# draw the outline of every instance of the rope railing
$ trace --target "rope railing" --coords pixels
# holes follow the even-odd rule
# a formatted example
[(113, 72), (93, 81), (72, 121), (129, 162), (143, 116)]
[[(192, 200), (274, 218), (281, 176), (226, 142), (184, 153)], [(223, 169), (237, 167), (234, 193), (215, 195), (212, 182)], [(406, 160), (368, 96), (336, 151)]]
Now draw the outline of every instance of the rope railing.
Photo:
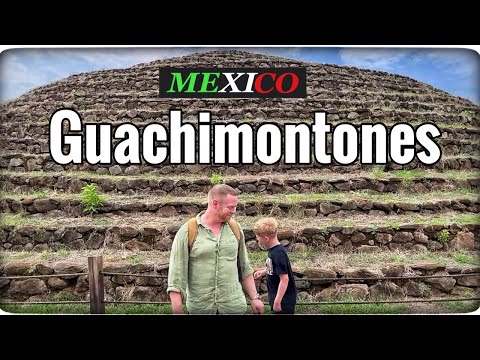
[(476, 276), (480, 275), (480, 273), (476, 272), (475, 273), (461, 274), (434, 275), (419, 275), (397, 276), (370, 277), (340, 277), (334, 278), (330, 277), (322, 278), (303, 278), (295, 279), (296, 281), (300, 281), (304, 280), (309, 281), (351, 281), (355, 280), (357, 281), (380, 280), (399, 280), (418, 279), (437, 278), (460, 277)]
[(0, 305), (36, 305), (55, 304), (88, 304), (91, 302), (87, 300), (77, 301), (70, 301), (66, 300), (64, 301), (16, 301), (0, 302)]
[[(479, 276), (480, 272), (472, 272), (472, 273), (438, 275), (436, 275), (389, 276), (375, 277), (336, 277), (308, 278), (304, 277), (296, 278), (295, 281), (352, 281), (389, 280), (399, 280), (437, 278), (445, 278), (452, 277), (456, 278), (460, 277)], [(12, 279), (39, 278), (62, 277), (73, 277), (85, 275), (89, 273), (70, 273), (68, 274), (33, 275), (15, 276), (2, 276), (0, 279)], [(162, 274), (157, 275), (153, 274), (126, 273), (116, 272), (102, 272), (99, 273), (106, 276), (144, 277), (147, 278), (168, 278), (168, 275)]]
[(323, 302), (313, 302), (297, 303), (297, 305), (331, 305), (354, 304), (378, 304), (382, 303), (386, 304), (391, 303), (413, 303), (434, 302), (438, 302), (461, 301), (475, 301), (480, 300), (480, 297), (473, 298), (442, 298), (420, 299), (409, 299), (387, 300), (378, 300), (372, 301), (368, 300), (348, 301)]
[(163, 278), (167, 278), (168, 276), (169, 275), (161, 274), (157, 275), (153, 274), (142, 274), (128, 273), (108, 272), (101, 272), (101, 274), (109, 276), (127, 276), (144, 277)]
[[(168, 278), (167, 274), (143, 274), (133, 273), (111, 272), (103, 271), (103, 258), (99, 256), (88, 258), (88, 272), (41, 275), (5, 276), (0, 277), (0, 279), (7, 279), (11, 280), (33, 278), (70, 277), (83, 276), (88, 275), (90, 301), (22, 301), (0, 302), (1, 305), (66, 304), (90, 304), (90, 313), (95, 314), (105, 314), (105, 304), (147, 304), (170, 305), (170, 302), (153, 301), (115, 300), (105, 300), (104, 283), (104, 276), (144, 277), (147, 278)], [(396, 276), (360, 277), (342, 277), (296, 278), (295, 281), (324, 281), (328, 282), (349, 281), (373, 281), (396, 280), (422, 279), (437, 278), (459, 278), (473, 276), (479, 276), (480, 272), (474, 272), (470, 273), (449, 274), (441, 275), (418, 275)], [(386, 300), (373, 300), (314, 302), (300, 302), (296, 305), (314, 306), (337, 305), (405, 303), (444, 302), (453, 301), (479, 301), (480, 297), (474, 297), (470, 298), (462, 297), (451, 297), (449, 298), (434, 298)]]
[(0, 279), (4, 279), (13, 280), (17, 279), (36, 278), (41, 278), (62, 277), (76, 277), (80, 276), (87, 275), (89, 274), (85, 272), (86, 273), (79, 273), (59, 274), (39, 275), (33, 275), (13, 276), (1, 276)]
[[(476, 276), (480, 275), (480, 272), (472, 272), (474, 273), (457, 274), (435, 275), (426, 275), (422, 276), (418, 275), (398, 276), (367, 277), (342, 277), (308, 278), (296, 278), (295, 281), (351, 281), (355, 280), (358, 281), (381, 280), (399, 280), (435, 278), (461, 277)], [(147, 274), (124, 273), (112, 272), (100, 272), (104, 275), (111, 276), (122, 276), (143, 277), (166, 278), (168, 277), (168, 275), (160, 274), (161, 275)]]

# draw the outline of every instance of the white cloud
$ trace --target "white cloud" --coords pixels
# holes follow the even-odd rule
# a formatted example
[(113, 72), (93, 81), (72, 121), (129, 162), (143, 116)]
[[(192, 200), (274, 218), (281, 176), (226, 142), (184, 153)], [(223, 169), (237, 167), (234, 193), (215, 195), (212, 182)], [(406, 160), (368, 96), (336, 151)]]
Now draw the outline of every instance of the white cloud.
[(211, 50), (207, 48), (196, 49), (190, 48), (171, 48), (76, 48), (58, 49), (48, 48), (26, 49), (11, 49), (0, 54), (0, 102), (4, 102), (15, 98), (36, 87), (65, 78), (73, 74), (89, 71), (129, 67), (136, 64), (150, 62), (156, 60), (187, 55), (194, 52)]
[(344, 65), (385, 71), (405, 75), (420, 81), (428, 83), (449, 93), (468, 98), (479, 104), (480, 98), (478, 80), (480, 76), (480, 59), (477, 53), (472, 50), (456, 48), (345, 48), (340, 50), (339, 54)]
[(406, 49), (374, 48), (376, 49), (366, 48), (344, 48), (339, 51), (340, 57), (344, 65), (378, 70), (389, 71), (389, 72), (394, 71), (398, 68), (407, 57), (412, 55), (412, 50)]
[(425, 56), (430, 59), (433, 65), (446, 70), (453, 75), (465, 77), (478, 77), (479, 67), (479, 58), (478, 54), (471, 50), (463, 49), (432, 49), (425, 52)]
[[(136, 64), (145, 63), (161, 59), (183, 56), (196, 52), (217, 50), (226, 48), (200, 47), (196, 48), (188, 47), (131, 47), (127, 48), (30, 48), (13, 49), (0, 54), (0, 103), (15, 98), (34, 88), (78, 73), (99, 70), (130, 67)], [(431, 84), (452, 93), (470, 98), (478, 103), (480, 97), (478, 83), (480, 58), (474, 51), (461, 49), (372, 48), (344, 48), (339, 50), (340, 64), (384, 71), (406, 75)], [(235, 47), (245, 51), (297, 59), (316, 57), (311, 51), (304, 53), (301, 47)]]

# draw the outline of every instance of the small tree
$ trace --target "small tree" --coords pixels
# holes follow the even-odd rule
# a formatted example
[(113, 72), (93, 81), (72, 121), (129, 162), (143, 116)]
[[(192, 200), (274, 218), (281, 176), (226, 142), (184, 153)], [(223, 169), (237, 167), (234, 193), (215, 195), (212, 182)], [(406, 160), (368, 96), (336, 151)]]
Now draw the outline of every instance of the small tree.
[(96, 184), (90, 184), (83, 186), (81, 193), (82, 203), (84, 207), (84, 212), (91, 215), (97, 211), (101, 206), (106, 199), (106, 197), (98, 194)]

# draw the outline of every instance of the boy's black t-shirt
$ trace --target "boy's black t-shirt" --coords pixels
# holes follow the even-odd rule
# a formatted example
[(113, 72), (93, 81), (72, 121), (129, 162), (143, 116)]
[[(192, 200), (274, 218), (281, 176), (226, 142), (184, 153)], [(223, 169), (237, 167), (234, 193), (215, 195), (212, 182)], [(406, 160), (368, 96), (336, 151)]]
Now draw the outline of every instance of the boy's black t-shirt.
[(268, 250), (268, 257), (266, 261), (267, 275), (267, 284), (269, 301), (270, 305), (273, 305), (276, 296), (280, 281), (279, 274), (288, 274), (289, 280), (287, 288), (282, 300), (281, 304), (296, 304), (297, 296), (297, 292), (293, 275), (289, 259), (286, 250), (282, 244), (280, 244), (273, 247)]

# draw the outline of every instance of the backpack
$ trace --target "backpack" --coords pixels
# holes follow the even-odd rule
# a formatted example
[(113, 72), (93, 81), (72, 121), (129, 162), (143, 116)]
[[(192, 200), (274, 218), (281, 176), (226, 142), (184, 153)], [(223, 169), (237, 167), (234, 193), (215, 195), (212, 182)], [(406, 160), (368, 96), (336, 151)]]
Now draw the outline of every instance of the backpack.
[[(187, 223), (188, 225), (188, 247), (190, 252), (196, 239), (198, 232), (198, 224), (195, 217), (189, 219)], [(231, 219), (227, 221), (239, 243), (241, 239), (241, 234), (239, 226), (235, 220)], [(239, 251), (238, 249), (237, 256), (237, 267), (238, 271), (239, 281), (242, 282), (240, 263), (238, 256)]]
[[(196, 217), (194, 217), (188, 220), (188, 245), (189, 249), (191, 249), (196, 239), (198, 232), (198, 223), (197, 225)], [(238, 241), (242, 240), (241, 239), (241, 235), (239, 226), (234, 219), (229, 219), (228, 223)]]

